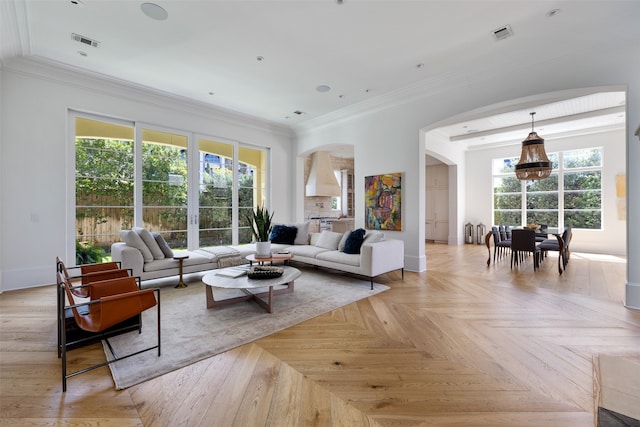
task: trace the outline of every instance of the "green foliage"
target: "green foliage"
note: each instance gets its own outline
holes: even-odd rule
[[[495,224],[515,226],[518,226],[522,224],[522,212],[518,210],[519,211],[495,211],[495,216],[494,220]]]
[[[91,245],[89,242],[80,242],[76,239],[76,265],[89,264],[94,263],[98,263],[103,262],[104,258],[107,256],[103,248],[96,246]]]
[[[601,148],[593,148],[589,149],[583,149],[572,151],[563,152],[563,161],[565,169],[573,168],[594,167],[602,165],[602,152]]]
[[[272,212],[270,216],[268,208],[259,206],[254,209],[256,210],[251,210],[247,218],[251,227],[252,233],[255,239],[259,242],[264,242],[268,241],[272,227],[271,223],[273,215]]]

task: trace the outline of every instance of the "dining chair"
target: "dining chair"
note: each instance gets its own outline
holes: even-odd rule
[[[541,261],[541,250],[536,243],[535,236],[535,231],[531,229],[514,229],[511,233],[511,268],[513,268],[514,262],[516,266],[521,262],[530,254],[533,255],[534,271],[538,269]]]
[[[493,260],[495,264],[497,257],[501,257],[505,255],[507,250],[510,250],[511,246],[511,239],[507,237],[504,226],[497,227],[493,226],[491,231],[493,239],[494,245],[494,249]]]
[[[552,238],[546,239],[538,245],[545,255],[548,251],[554,251],[558,252],[558,268],[559,274],[562,274],[570,258],[570,244],[572,237],[572,226],[566,226],[561,236],[557,234]]]

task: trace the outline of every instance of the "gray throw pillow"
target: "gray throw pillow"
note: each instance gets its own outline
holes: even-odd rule
[[[154,260],[153,256],[151,252],[140,236],[135,231],[131,230],[121,230],[120,235],[121,239],[129,246],[133,247],[139,250],[142,254],[144,262],[150,262]]]
[[[131,228],[140,236],[151,252],[154,259],[164,259],[165,255],[152,235],[146,228],[138,227]]]
[[[166,258],[173,258],[174,254],[172,250],[162,235],[156,232],[153,232],[152,234],[158,245],[162,251]]]

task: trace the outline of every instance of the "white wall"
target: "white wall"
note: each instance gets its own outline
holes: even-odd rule
[[[271,186],[279,190],[271,192],[271,207],[276,214],[276,221],[288,222],[293,215],[290,201],[294,193],[292,141],[289,131],[266,123],[192,104],[182,100],[142,91],[110,82],[71,74],[44,64],[20,60],[3,64],[2,81],[2,121],[1,166],[2,198],[0,223],[2,260],[0,260],[3,290],[8,290],[55,283],[55,256],[65,256],[69,232],[65,229],[66,219],[75,213],[66,210],[66,170],[75,166],[66,164],[67,152],[73,149],[73,140],[66,128],[68,109],[72,109],[168,127],[271,148]],[[75,260],[66,260],[70,265]]]
[[[374,173],[404,171],[407,177],[403,182],[403,231],[392,235],[405,241],[405,269],[421,271],[426,268],[423,239],[424,209],[424,137],[419,129],[434,129],[446,119],[493,105],[507,104],[512,100],[557,92],[609,86],[627,88],[628,124],[625,132],[628,158],[633,159],[628,166],[628,222],[633,223],[640,221],[640,170],[636,161],[640,157],[637,139],[632,135],[640,122],[640,57],[635,46],[628,46],[602,38],[597,44],[585,45],[582,51],[575,50],[543,63],[536,63],[534,56],[514,64],[510,69],[465,69],[454,75],[443,76],[436,84],[413,87],[395,95],[404,95],[404,102],[390,101],[386,108],[380,107],[368,113],[362,113],[348,120],[316,121],[298,132],[299,150],[309,150],[327,143],[347,143],[355,145],[356,226],[362,226],[362,192],[357,190],[365,176]],[[628,238],[628,255],[630,260],[640,260],[640,238]],[[640,262],[629,262],[629,281],[640,285]],[[464,185],[475,177],[467,171],[467,177],[458,185]],[[458,171],[458,177],[463,176],[464,171]]]
[[[582,148],[603,147],[604,166],[602,180],[603,227],[602,231],[590,230],[573,230],[572,250],[578,252],[591,252],[613,254],[626,254],[626,220],[618,218],[617,213],[615,187],[615,175],[625,173],[625,134],[623,130],[566,138],[550,139],[539,133],[545,140],[546,153]],[[467,172],[466,185],[467,193],[466,212],[468,220],[473,224],[484,223],[488,230],[492,223],[492,189],[491,162],[493,158],[520,157],[521,145],[512,145],[498,148],[471,151],[467,152]]]

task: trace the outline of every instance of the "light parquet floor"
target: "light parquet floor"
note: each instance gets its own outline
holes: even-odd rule
[[[507,257],[486,267],[487,248],[475,245],[453,246],[430,244],[426,246],[428,271],[420,273],[405,272],[404,280],[395,272],[377,278],[392,289],[233,350],[122,391],[115,391],[107,367],[71,379],[66,395],[60,392],[59,367],[55,352],[55,301],[50,287],[1,294],[0,425],[169,426],[594,426],[593,358],[599,354],[640,353],[640,313],[623,307],[626,262],[623,258],[573,253],[565,274],[559,275],[553,253],[534,274],[531,259],[512,271]],[[79,365],[105,357],[97,344],[84,353]]]

